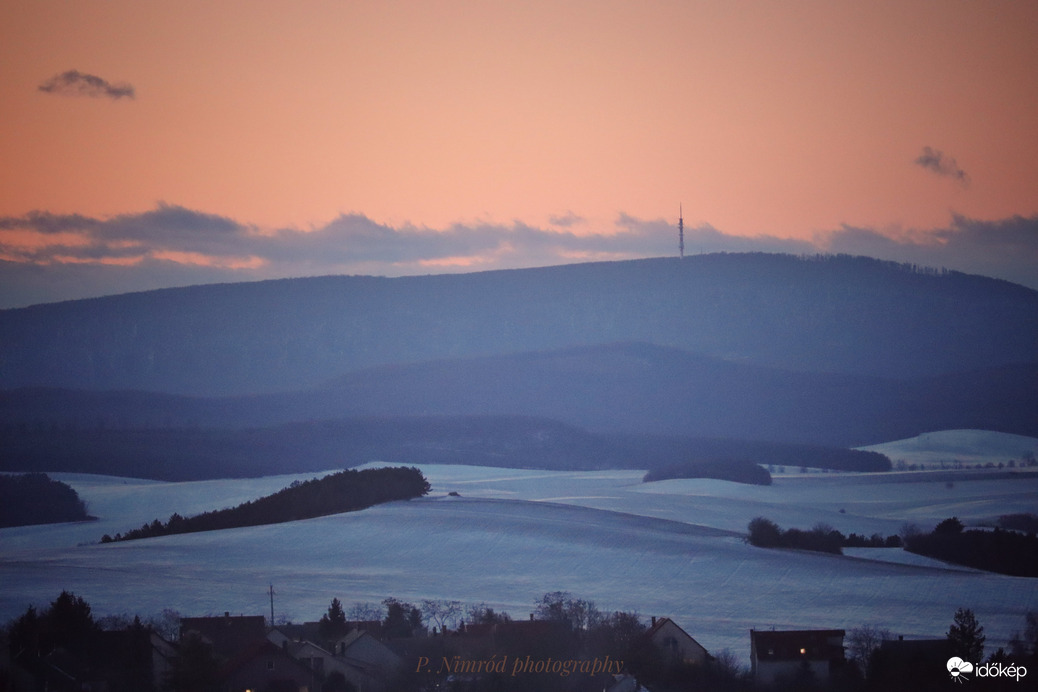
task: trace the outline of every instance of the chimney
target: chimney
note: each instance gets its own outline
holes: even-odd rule
[[[656,624],[656,616],[652,616],[651,619],[651,626],[653,626],[653,628]]]

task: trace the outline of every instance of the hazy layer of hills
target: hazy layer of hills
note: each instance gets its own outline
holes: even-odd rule
[[[177,481],[215,478],[250,477],[355,466],[372,460],[409,464],[465,464],[497,467],[586,470],[611,468],[656,469],[682,464],[733,460],[779,466],[805,466],[864,471],[889,470],[891,461],[882,454],[823,446],[732,439],[593,433],[551,420],[535,418],[483,416],[364,417],[302,422],[250,429],[194,428],[93,429],[0,427],[0,446],[4,451],[2,470],[84,472]]]
[[[818,445],[857,446],[910,437],[931,430],[958,428],[986,429],[1032,436],[1038,434],[1038,364],[1025,364],[903,380],[864,376],[796,372],[728,362],[647,343],[603,345],[515,355],[447,360],[372,368],[342,376],[321,387],[286,393],[237,397],[207,398],[128,391],[101,392],[32,388],[0,392],[0,417],[7,425],[46,431],[54,428],[84,430],[143,428],[260,428],[307,421],[352,418],[435,416],[531,417],[552,420],[593,432],[750,439]]]
[[[929,272],[863,258],[809,258],[756,254],[584,264],[552,268],[404,278],[330,277],[174,289],[0,311],[0,414],[4,451],[0,468],[94,469],[139,458],[153,477],[181,477],[176,469],[201,468],[215,460],[235,476],[322,463],[361,463],[373,458],[564,468],[649,467],[682,461],[691,440],[750,440],[778,445],[859,446],[955,427],[1038,435],[1038,292],[1005,282],[955,273]],[[714,458],[741,454],[732,447]]]

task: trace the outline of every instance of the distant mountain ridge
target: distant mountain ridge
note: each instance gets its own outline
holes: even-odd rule
[[[392,278],[328,277],[172,289],[0,311],[0,389],[35,386],[101,390],[128,389],[202,396],[225,396],[311,389],[334,378],[374,368],[462,358],[488,357],[625,342],[642,342],[733,363],[794,371],[894,378],[916,378],[1038,361],[1038,292],[1006,282],[956,273],[922,272],[887,262],[855,257],[802,258],[767,254],[720,254],[466,274]]]

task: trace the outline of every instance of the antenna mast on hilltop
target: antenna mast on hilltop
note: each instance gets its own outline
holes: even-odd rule
[[[683,259],[684,255],[684,240],[683,219],[682,208],[679,203],[679,220],[678,224],[679,238],[679,257]]]

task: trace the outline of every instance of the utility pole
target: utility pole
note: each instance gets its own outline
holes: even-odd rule
[[[274,596],[275,592],[271,583],[269,587],[270,605],[270,626],[274,628]]]

